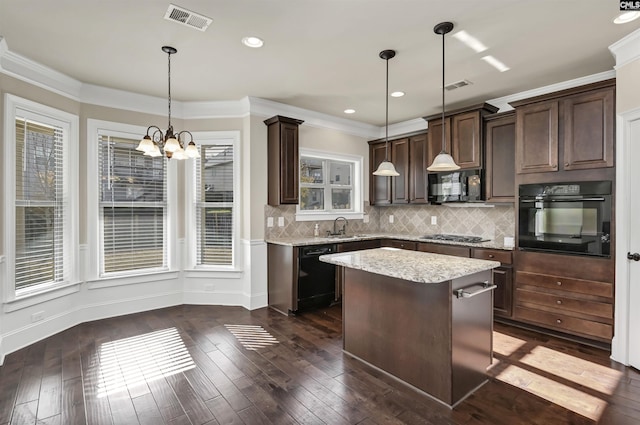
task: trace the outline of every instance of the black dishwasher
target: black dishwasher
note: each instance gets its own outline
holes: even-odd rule
[[[304,246],[299,248],[299,258],[297,296],[297,312],[303,311],[318,307],[325,307],[330,305],[335,299],[335,265],[319,261],[319,256],[336,252],[336,245],[316,245],[314,246]]]

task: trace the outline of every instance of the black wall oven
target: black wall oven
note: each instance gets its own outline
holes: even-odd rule
[[[604,257],[610,257],[610,240],[612,205],[612,181],[593,181],[585,182],[530,184],[519,185],[518,249],[527,250]]]

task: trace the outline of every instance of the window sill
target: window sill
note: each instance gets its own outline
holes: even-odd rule
[[[96,280],[88,281],[88,290],[97,289],[115,287],[119,286],[137,284],[167,280],[173,280],[178,279],[179,272],[175,271],[162,271],[158,272],[154,272],[145,274],[121,276],[105,277]]]
[[[296,221],[313,221],[330,220],[334,220],[339,217],[343,217],[349,220],[363,219],[365,213],[359,212],[345,212],[341,213],[329,212],[315,212],[305,213],[297,212],[295,216]]]
[[[58,298],[70,295],[79,291],[80,287],[80,282],[70,282],[61,284],[49,286],[47,289],[35,290],[23,294],[11,300],[5,301],[3,308],[3,312],[8,313],[46,302]]]
[[[225,270],[224,269],[200,268],[186,269],[184,273],[185,278],[215,278],[236,279],[240,279],[243,277],[244,271],[240,269],[234,269],[230,268]]]

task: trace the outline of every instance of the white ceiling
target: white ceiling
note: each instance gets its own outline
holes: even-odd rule
[[[385,62],[377,56],[384,49],[396,49],[397,56],[389,62],[389,89],[406,91],[406,97],[389,99],[390,124],[441,112],[442,39],[432,31],[435,23],[453,21],[455,28],[446,38],[446,84],[467,78],[474,84],[447,93],[447,110],[613,69],[614,60],[607,47],[640,27],[640,19],[622,26],[611,23],[620,10],[618,0],[220,0],[176,0],[174,4],[214,19],[206,33],[163,19],[170,1],[148,0],[0,0],[0,33],[11,51],[86,83],[167,98],[167,57],[160,47],[168,44],[179,50],[172,58],[172,98],[181,101],[237,100],[249,95],[370,124],[383,125],[385,118]],[[451,36],[463,29],[487,45],[488,51],[478,54]],[[512,68],[502,74],[479,58],[490,53]],[[241,45],[241,37],[253,34],[266,40],[263,49],[251,49]],[[356,115],[343,115],[345,108],[356,108]]]

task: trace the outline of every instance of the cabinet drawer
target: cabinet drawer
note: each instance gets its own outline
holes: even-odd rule
[[[486,249],[474,248],[471,255],[473,259],[474,258],[488,260],[499,261],[503,264],[512,264],[512,253],[508,251],[502,251],[498,250]]]
[[[559,276],[517,271],[516,274],[516,285],[519,287],[523,285],[530,285],[552,289],[572,292],[589,296],[593,296],[613,298],[613,285],[610,283],[571,278],[567,278]]]
[[[419,243],[417,247],[417,251],[425,252],[462,257],[470,257],[470,248],[461,246],[439,244],[423,243]]]
[[[586,337],[610,342],[613,334],[613,325],[573,317],[565,315],[516,306],[515,311],[515,318],[537,324],[557,330]]]
[[[390,247],[409,250],[416,250],[417,246],[417,242],[398,240],[382,240],[381,242],[381,246],[386,247]]]
[[[582,300],[569,297],[527,290],[517,289],[516,294],[517,305],[522,307],[537,308],[539,307],[544,310],[573,316],[578,315],[594,316],[612,322],[613,318],[613,305],[609,303]]]
[[[337,248],[337,252],[346,252],[360,250],[371,249],[380,247],[380,242],[379,238],[374,240],[367,240],[347,242],[338,244]]]

